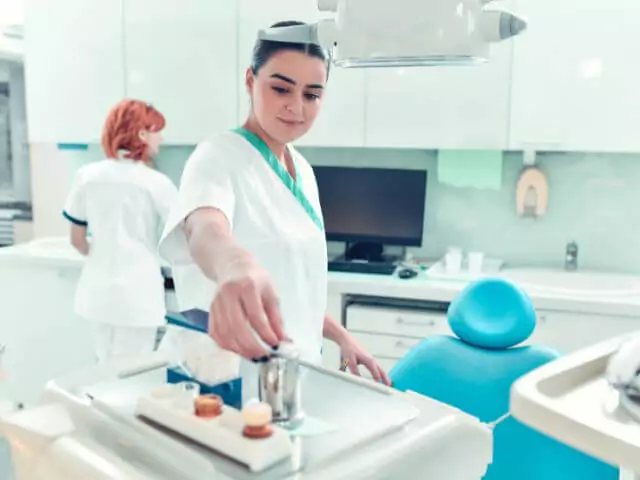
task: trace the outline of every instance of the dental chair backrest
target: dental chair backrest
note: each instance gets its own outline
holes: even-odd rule
[[[558,357],[555,351],[539,346],[515,346],[528,339],[535,328],[536,316],[531,300],[520,288],[506,281],[498,279],[484,279],[470,285],[453,300],[448,311],[449,325],[457,337],[437,336],[426,338],[397,363],[390,373],[394,387],[400,390],[411,390],[454,406],[489,423],[508,413],[511,384],[522,375]],[[489,480],[618,480],[618,469],[560,443],[509,417],[497,425],[494,431],[494,459],[483,479]]]

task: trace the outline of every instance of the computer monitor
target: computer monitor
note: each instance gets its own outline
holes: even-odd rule
[[[314,170],[317,180],[321,205],[323,211],[327,241],[347,242],[347,260],[354,259],[379,260],[382,253],[383,245],[394,246],[420,246],[422,242],[426,197],[427,171],[378,168],[358,168],[315,166]]]

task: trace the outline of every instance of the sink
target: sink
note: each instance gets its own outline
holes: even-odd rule
[[[622,274],[613,274],[590,271],[578,271],[570,272],[566,271],[530,268],[516,268],[512,269],[504,269],[500,275],[515,282],[526,290],[530,290],[560,295],[614,297],[640,295],[640,277]]]

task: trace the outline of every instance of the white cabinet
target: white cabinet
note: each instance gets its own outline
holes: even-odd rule
[[[586,313],[538,310],[538,321],[535,331],[527,343],[552,348],[562,354],[567,354],[589,346],[613,337],[635,332],[640,332],[640,319],[636,318],[608,315],[584,314]]]
[[[0,324],[0,343],[8,345],[3,361],[3,366],[7,376],[3,389],[8,400],[27,405],[35,404],[47,382],[52,379],[95,363],[94,330],[92,324],[74,313],[74,299],[76,286],[80,273],[80,267],[68,267],[48,265],[40,265],[12,260],[10,247],[0,257],[0,286],[3,292],[12,292],[2,296],[3,315]]]
[[[371,305],[355,305],[349,306],[346,310],[345,326],[351,333],[380,363],[390,368],[412,348],[424,338],[439,335],[457,337],[450,329],[445,312]],[[640,332],[640,319],[631,317],[548,310],[537,310],[538,320],[535,331],[525,344],[552,348],[562,354],[567,354],[607,339],[633,332]]]
[[[420,148],[435,149],[445,148],[504,149],[508,146],[509,112],[509,100],[512,52],[512,43],[508,41],[501,44],[493,45],[490,61],[482,65],[470,67],[440,67],[372,69],[366,72],[366,115],[365,146],[370,147]]]
[[[127,96],[150,102],[164,114],[167,120],[165,139],[167,143],[193,145],[212,133],[235,127],[238,121],[236,96],[240,73],[237,64],[237,10],[235,1],[187,0],[125,0],[124,27]]]
[[[569,2],[560,2],[552,0],[517,0],[517,12],[529,20],[529,28],[523,35],[515,39],[511,125],[511,146],[516,149],[529,148],[553,150],[604,151],[639,151],[640,143],[637,127],[640,122],[640,91],[637,87],[640,74],[640,66],[635,60],[640,42],[640,3],[636,0],[585,0],[579,3],[579,8]]]
[[[361,69],[345,69],[336,67],[332,64],[321,111],[316,120],[314,127],[301,139],[296,144],[300,146],[364,147],[365,131],[365,71]]]
[[[436,335],[453,335],[444,312],[432,311],[403,309],[391,307],[360,305],[352,305],[347,308],[346,315],[346,327],[354,337],[376,360],[387,372],[416,345],[424,338]],[[360,368],[363,375],[365,369]]]
[[[353,305],[347,309],[347,328],[351,331],[381,334],[387,334],[404,337],[423,338],[435,335],[452,335],[445,312],[437,312],[403,309],[388,307]]]
[[[337,146],[348,147],[363,146],[364,138],[364,81],[365,75],[362,70],[343,70],[332,66],[321,112],[312,130],[295,144],[302,146]],[[239,27],[238,68],[241,74],[238,84],[238,107],[239,121],[243,122],[250,111],[249,98],[244,82],[244,71],[250,66],[252,51],[259,29],[267,28],[276,22],[288,20],[295,20],[309,23],[318,21],[322,16],[315,0],[274,0],[267,2],[263,0],[239,0]]]
[[[30,142],[71,143],[99,143],[105,118],[112,105],[124,97],[125,91],[123,56],[122,0],[27,0],[25,7],[25,64],[28,131]],[[149,39],[150,51],[154,48],[155,39]]]

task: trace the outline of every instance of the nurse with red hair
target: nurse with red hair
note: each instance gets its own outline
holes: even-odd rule
[[[159,258],[155,252],[170,207],[177,195],[176,188],[168,177],[153,168],[152,159],[158,153],[165,124],[165,117],[153,106],[138,100],[126,99],[114,106],[107,116],[102,135],[102,146],[106,155],[104,160],[83,166],[77,171],[63,211],[64,216],[70,223],[70,242],[86,259],[76,292],[75,309],[78,315],[94,323],[96,327],[96,359],[101,363],[113,358],[140,354],[153,351],[159,327],[164,324],[165,310],[164,285]]]

